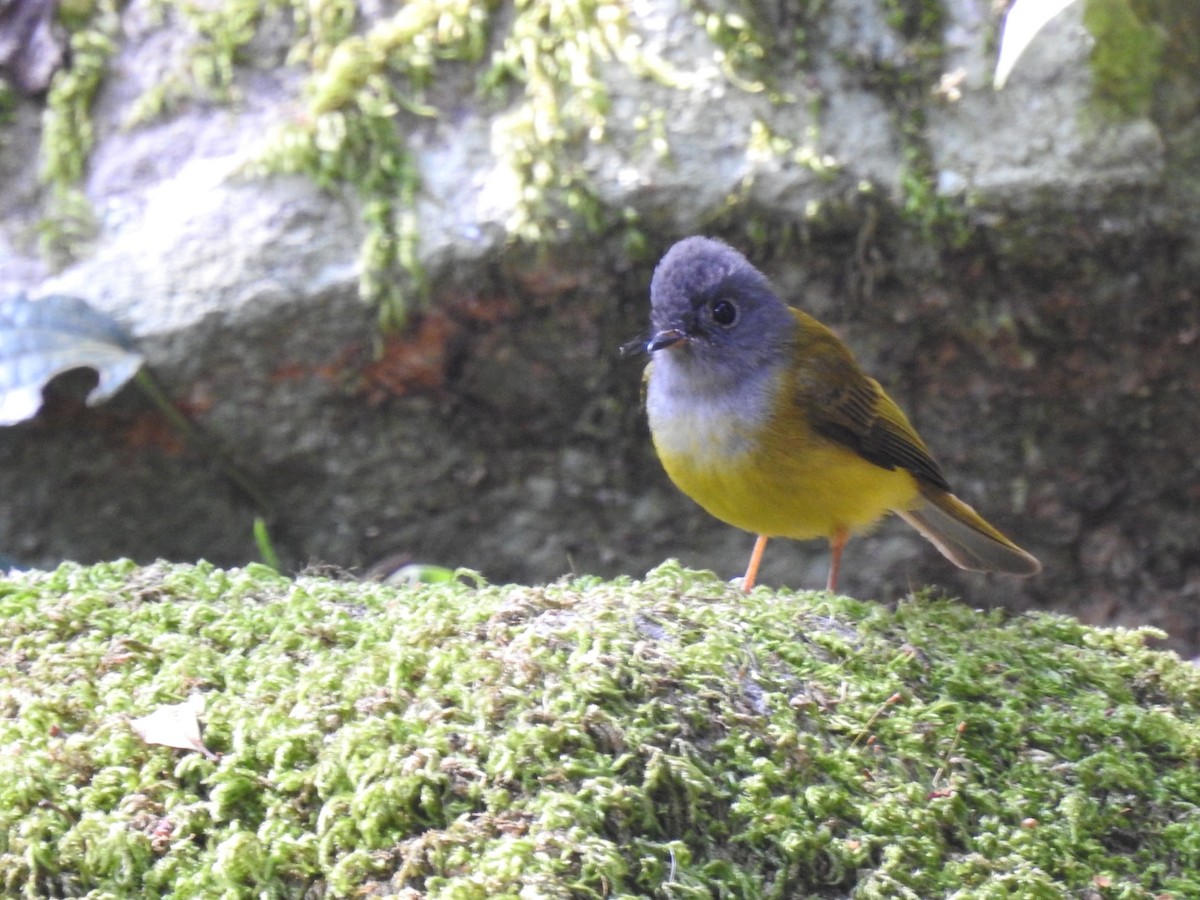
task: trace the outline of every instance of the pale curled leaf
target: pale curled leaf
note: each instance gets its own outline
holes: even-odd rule
[[[1016,0],[1006,16],[994,78],[994,87],[998,90],[1004,86],[1018,59],[1035,37],[1047,23],[1075,0]]]
[[[203,712],[205,702],[202,694],[193,694],[181,703],[162,706],[145,716],[130,720],[130,728],[146,743],[200,752],[210,759],[216,759],[216,755],[206,748],[201,739],[198,716]]]
[[[86,400],[91,406],[111,397],[135,375],[145,359],[135,348],[132,340],[115,321],[80,298],[54,295],[35,301],[17,295],[0,299],[0,425],[11,425],[34,416],[41,405],[43,387],[56,376],[73,369],[87,367],[98,371],[99,381]]]

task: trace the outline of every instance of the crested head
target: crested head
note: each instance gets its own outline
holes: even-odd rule
[[[750,368],[777,362],[791,339],[797,323],[787,306],[776,296],[767,278],[736,250],[722,242],[704,237],[689,237],[673,245],[656,267],[651,284],[651,315],[652,337],[648,346],[652,352],[669,348],[669,357],[680,364],[698,367],[717,377],[734,377]]]

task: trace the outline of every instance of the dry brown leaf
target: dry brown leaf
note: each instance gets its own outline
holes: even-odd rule
[[[203,712],[205,703],[203,695],[196,693],[181,703],[162,706],[145,716],[130,720],[131,729],[146,743],[186,750],[194,750],[202,753],[209,759],[216,760],[216,755],[206,748],[201,740],[198,716]]]

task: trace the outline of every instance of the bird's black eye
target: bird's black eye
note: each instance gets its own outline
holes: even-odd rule
[[[737,317],[737,309],[735,305],[728,300],[722,299],[713,303],[711,309],[711,315],[714,322],[719,325],[726,327],[731,326],[735,321]]]

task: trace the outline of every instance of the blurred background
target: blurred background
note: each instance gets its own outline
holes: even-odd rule
[[[319,564],[377,573],[412,563],[473,567],[491,581],[543,582],[568,573],[639,576],[668,556],[732,577],[741,573],[754,538],[714,521],[671,487],[653,455],[639,401],[642,360],[620,358],[616,348],[646,332],[649,277],[660,254],[686,234],[718,235],[748,254],[789,301],[831,325],[909,414],[959,494],[1045,563],[1043,575],[1024,582],[959,572],[898,521],[848,545],[842,588],[887,603],[929,583],[973,606],[1063,610],[1095,623],[1164,628],[1171,647],[1193,656],[1200,641],[1200,305],[1200,117],[1200,12],[1190,0],[1077,0],[1035,30],[1001,90],[993,82],[1010,4],[988,0],[580,0],[352,2],[9,0],[0,3],[0,298],[77,296],[121,326],[186,429],[135,382],[97,406],[83,402],[97,374],[79,369],[51,380],[38,415],[0,428],[0,556],[30,567],[128,557],[242,564],[263,558],[264,539],[286,571]],[[825,583],[827,547],[776,541],[767,552],[763,581],[813,589]],[[0,322],[0,372],[16,370],[17,324]]]

